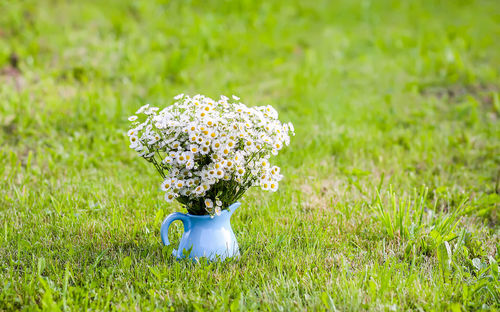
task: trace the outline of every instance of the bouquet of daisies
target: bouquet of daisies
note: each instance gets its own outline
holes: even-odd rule
[[[158,107],[142,106],[134,116],[128,117],[132,124],[128,133],[131,148],[138,152],[140,156],[153,164],[163,179],[161,190],[165,192],[165,199],[169,202],[176,200],[186,207],[189,213],[195,215],[217,215],[239,199],[250,186],[259,186],[264,190],[276,191],[282,176],[279,167],[270,164],[269,159],[271,155],[277,155],[280,150],[290,142],[290,134],[295,135],[292,123],[280,123],[277,112],[272,106],[248,107],[239,101],[239,97],[233,96],[233,100],[223,96],[217,101],[202,95],[191,97],[181,94],[174,98],[175,102],[160,111]]]

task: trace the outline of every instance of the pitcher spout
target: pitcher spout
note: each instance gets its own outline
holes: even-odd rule
[[[234,203],[228,207],[228,211],[230,215],[231,216],[237,208],[241,206],[241,203],[239,202],[235,202],[237,203]]]

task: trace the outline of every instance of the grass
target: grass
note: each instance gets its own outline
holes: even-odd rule
[[[500,130],[500,62],[499,25],[500,7],[496,1],[180,1],[0,1],[0,256],[0,310],[261,310],[500,310],[499,282]],[[170,258],[171,247],[162,247],[159,234],[161,220],[180,206],[162,202],[157,173],[127,148],[127,117],[145,103],[165,105],[180,92],[213,96],[237,94],[249,105],[271,104],[279,110],[281,120],[294,122],[297,134],[289,148],[276,159],[286,177],[276,194],[250,190],[231,221],[242,251],[241,260],[200,265]],[[176,246],[182,232],[181,224],[174,224],[170,237]]]

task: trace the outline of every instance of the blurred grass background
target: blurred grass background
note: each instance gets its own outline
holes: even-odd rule
[[[498,213],[500,198],[500,83],[500,6],[497,1],[102,1],[46,1],[0,1],[0,277],[0,309],[141,309],[304,310],[498,309]],[[276,159],[286,177],[277,195],[251,190],[232,222],[243,253],[241,261],[227,264],[195,265],[171,260],[167,246],[162,248],[159,236],[160,221],[169,213],[181,208],[162,201],[159,176],[128,148],[126,118],[145,103],[164,107],[178,92],[213,96],[238,94],[247,105],[275,105],[282,121],[293,121],[297,133],[290,147]],[[397,212],[387,198],[391,196],[425,202],[424,224]],[[450,217],[459,222],[451,231],[439,225]],[[394,236],[386,218],[402,225]],[[176,225],[174,246],[182,233],[181,225]],[[376,211],[377,191],[382,194],[381,209]]]

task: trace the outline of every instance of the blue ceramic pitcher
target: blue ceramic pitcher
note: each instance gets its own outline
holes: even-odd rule
[[[230,217],[241,204],[237,202],[229,206],[228,210],[222,210],[220,215],[212,217],[208,215],[194,215],[177,212],[170,214],[163,222],[161,228],[161,237],[164,245],[169,245],[168,234],[169,225],[174,221],[178,220],[183,221],[184,231],[177,250],[174,249],[173,254],[178,259],[183,258],[188,255],[183,254],[183,250],[191,250],[188,257],[193,259],[203,257],[213,260],[219,259],[222,260],[229,257],[239,257],[239,247],[230,223]]]

